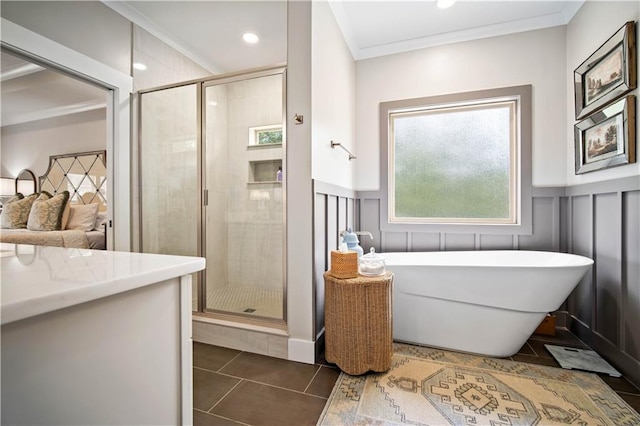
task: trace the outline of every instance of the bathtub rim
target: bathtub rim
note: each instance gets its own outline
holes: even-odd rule
[[[384,258],[387,267],[399,266],[432,267],[481,268],[561,268],[590,266],[594,265],[594,260],[584,255],[552,251],[532,250],[466,250],[452,251],[420,251],[406,252],[394,251],[377,253]],[[561,259],[570,261],[565,263],[559,262],[550,263],[546,262],[542,263],[535,261],[552,259],[556,260]],[[404,254],[408,257],[407,261],[398,261]],[[437,261],[444,257],[447,262]],[[498,259],[498,256],[506,257],[509,259]],[[470,262],[464,262],[469,259],[473,260]],[[413,259],[419,259],[418,263]],[[521,262],[527,259],[531,261]]]

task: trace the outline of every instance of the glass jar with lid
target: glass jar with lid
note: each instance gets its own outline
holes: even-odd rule
[[[383,275],[386,273],[386,269],[385,258],[375,252],[375,248],[372,247],[369,253],[360,257],[359,262],[359,274],[367,276],[374,276]]]

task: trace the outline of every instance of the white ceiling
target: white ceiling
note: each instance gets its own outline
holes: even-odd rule
[[[459,0],[448,9],[439,9],[435,0],[409,1],[387,0],[389,1],[337,1],[329,2],[337,22],[353,55],[356,60],[386,55],[421,48],[532,30],[567,24],[582,5],[584,0],[555,1],[547,0],[528,1],[514,0]]]
[[[401,52],[414,49],[537,29],[567,24],[585,0],[556,1],[552,0],[523,1],[519,0],[459,0],[449,9],[438,9],[435,0],[402,1],[398,0],[332,0],[329,4],[353,57],[357,60]],[[235,1],[210,0],[206,1],[169,1],[103,0],[105,4],[130,20],[163,40],[215,73],[234,71],[286,62],[286,31],[287,9],[286,2],[281,0]],[[245,30],[254,32],[262,38],[258,45],[248,46],[240,39]]]
[[[334,0],[329,4],[347,44],[355,60],[359,60],[421,48],[567,24],[585,0],[554,1],[550,0],[527,1],[513,0],[459,0],[449,9],[438,9],[435,0],[406,1],[394,0]],[[101,0],[109,7],[216,74],[247,69],[286,62],[287,2],[282,0],[233,0],[169,1]],[[74,110],[81,111],[105,106],[104,91],[2,53],[1,59],[2,69],[2,125],[6,125],[59,115]],[[260,36],[260,43],[248,46],[240,37],[248,30]]]
[[[49,118],[106,107],[106,91],[97,87],[82,82],[66,75],[44,68],[2,51],[0,58],[1,69],[0,73],[1,89],[1,125],[5,126]]]
[[[286,62],[287,2],[281,0],[225,1],[215,0],[193,1],[123,1],[102,0],[104,4],[197,62],[215,74],[277,64]],[[244,43],[241,37],[244,32],[253,32],[261,38],[259,44],[251,45]]]

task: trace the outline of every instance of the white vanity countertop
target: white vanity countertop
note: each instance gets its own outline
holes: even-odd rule
[[[1,265],[0,277],[1,295],[0,317],[2,325],[23,319],[142,287],[173,278],[193,273],[205,269],[205,258],[177,256],[51,247],[7,244],[1,243],[0,247]]]

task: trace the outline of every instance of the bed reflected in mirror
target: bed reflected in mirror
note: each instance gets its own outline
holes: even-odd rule
[[[36,257],[36,246],[32,245],[20,244],[15,244],[15,255],[19,262],[23,265],[27,265],[32,264]]]
[[[54,194],[67,190],[72,204],[99,204],[99,211],[106,211],[107,199],[106,168],[106,151],[94,151],[90,152],[51,156],[48,170],[40,179],[40,190]]]

